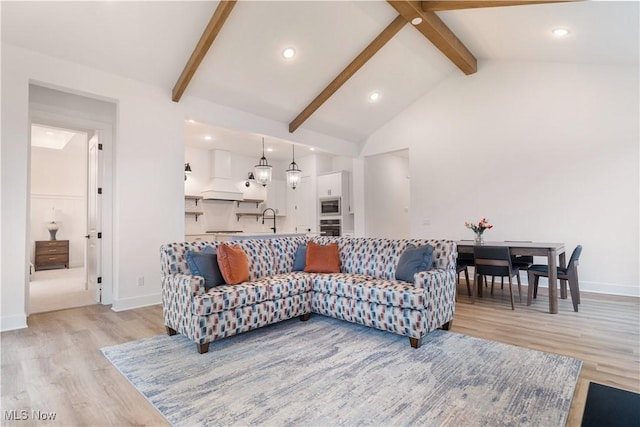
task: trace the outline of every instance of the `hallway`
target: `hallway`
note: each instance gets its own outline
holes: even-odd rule
[[[95,290],[92,285],[85,291],[85,277],[84,268],[71,268],[69,269],[41,270],[33,273],[31,277],[30,288],[30,314],[46,312],[89,305],[96,304],[95,297]]]

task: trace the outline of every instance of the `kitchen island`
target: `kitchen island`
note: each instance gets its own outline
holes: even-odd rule
[[[290,237],[303,236],[307,233],[284,233],[262,232],[244,232],[242,233],[232,233],[228,234],[222,233],[216,235],[218,241],[234,241],[254,239],[268,239],[284,237]]]
[[[283,237],[292,237],[308,235],[308,233],[300,233],[292,232],[288,233],[258,232],[214,232],[216,233],[193,234],[185,235],[185,241],[193,242],[200,241],[236,241],[252,239],[267,239]]]

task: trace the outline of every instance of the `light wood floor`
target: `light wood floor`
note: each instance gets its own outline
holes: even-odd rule
[[[116,313],[108,307],[96,305],[29,316],[29,329],[1,333],[1,395],[2,425],[92,425],[168,425],[164,419],[100,353],[99,348],[164,333],[161,306],[156,306]],[[487,296],[471,305],[465,286],[461,286],[452,331],[459,333],[578,358],[584,362],[568,420],[568,426],[580,426],[589,380],[633,391],[640,392],[640,299],[583,293],[579,314],[574,312],[569,299],[560,301],[558,315],[551,315],[547,313],[548,303],[544,288],[533,306],[519,305],[512,312],[507,298],[509,293],[497,290],[493,297]],[[54,422],[6,421],[5,413],[12,410],[27,410],[30,418],[33,410],[57,413]],[[411,350],[407,339],[407,352]]]

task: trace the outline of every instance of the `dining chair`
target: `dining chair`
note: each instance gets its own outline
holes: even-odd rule
[[[572,301],[575,312],[578,312],[578,304],[580,304],[580,297],[578,275],[577,268],[579,264],[579,260],[582,250],[582,246],[578,244],[572,253],[567,267],[557,267],[557,279],[568,281]],[[528,288],[527,305],[531,304],[532,299],[537,297],[538,282],[540,277],[549,277],[549,271],[548,265],[540,265],[534,264],[528,268]]]
[[[525,255],[515,255],[511,257],[512,262],[512,266],[516,267],[520,270],[527,270],[533,264],[534,260],[533,256]],[[532,240],[505,240],[506,243],[512,242],[521,243],[532,243]]]
[[[478,286],[482,286],[480,281],[482,276],[503,277],[508,277],[511,306],[512,310],[515,309],[512,286],[512,279],[515,275],[517,280],[520,304],[522,303],[521,286],[521,281],[519,275],[519,271],[517,267],[513,267],[511,263],[511,258],[508,247],[488,246],[474,246],[475,272],[474,281]],[[493,294],[493,284],[490,292]]]
[[[457,282],[460,283],[460,273],[465,272],[465,277],[468,294],[471,298],[473,303],[474,300],[473,293],[471,289],[471,284],[470,284],[468,267],[473,265],[473,254],[459,254],[456,262]],[[467,255],[471,256],[471,261],[469,262]]]
[[[534,260],[533,256],[525,255],[512,255],[511,258],[512,267],[516,267],[520,270],[528,270],[531,265],[533,265]],[[505,243],[513,242],[522,243],[530,243],[533,241],[527,240],[506,240]],[[501,289],[504,285],[504,278],[501,278]],[[495,277],[492,277],[492,287],[494,283]]]

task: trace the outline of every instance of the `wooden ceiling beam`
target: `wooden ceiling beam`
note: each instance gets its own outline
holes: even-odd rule
[[[421,2],[421,7],[423,11],[427,11],[434,12],[439,11],[456,10],[478,8],[499,7],[553,3],[574,2],[583,0],[425,0]]]
[[[477,72],[477,60],[474,56],[458,38],[434,12],[430,11],[423,11],[421,5],[421,1],[403,0],[386,0],[406,20],[411,23],[415,18],[419,18],[423,21],[413,26],[419,31],[462,71],[467,75]]]
[[[398,16],[335,78],[289,125],[289,132],[292,133],[314,113],[321,106],[352,76],[371,58],[396,34],[402,29],[407,22],[402,16]]]
[[[236,4],[236,0],[221,0],[218,5],[202,35],[189,59],[175,85],[172,92],[172,99],[175,103],[179,101],[203,59],[222,28],[229,15]]]

